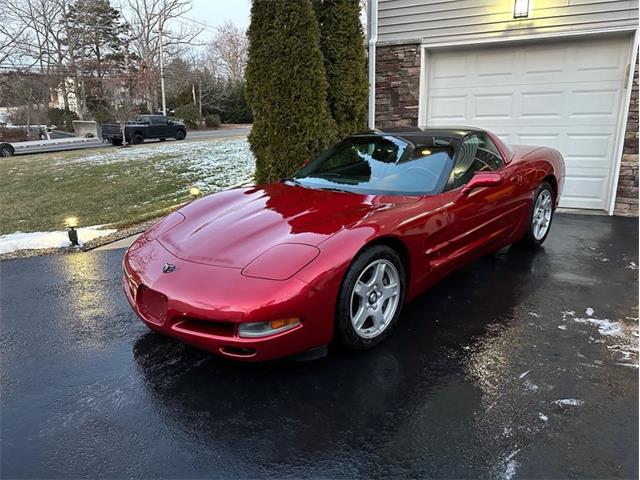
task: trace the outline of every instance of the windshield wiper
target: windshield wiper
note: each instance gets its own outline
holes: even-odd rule
[[[289,182],[297,186],[304,186],[301,182],[293,178],[287,177],[288,178],[284,178],[280,181],[283,183]]]
[[[340,192],[347,193],[354,193],[354,192],[344,189],[333,187],[316,187],[319,189],[323,190]]]

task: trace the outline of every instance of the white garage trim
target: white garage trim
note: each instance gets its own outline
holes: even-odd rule
[[[626,76],[623,86],[624,90],[620,96],[622,104],[618,108],[617,130],[612,138],[613,146],[613,159],[607,187],[607,196],[604,207],[609,214],[613,213],[622,154],[633,79],[633,71],[637,55],[638,41],[638,28],[621,28],[594,30],[589,31],[531,35],[525,37],[511,38],[481,39],[483,40],[443,43],[427,43],[423,42],[421,52],[418,121],[419,126],[427,126],[428,120],[429,77],[428,73],[429,59],[429,52],[468,47],[471,48],[483,45],[492,46],[506,46],[538,40],[547,41],[555,39],[569,40],[587,36],[594,40],[607,36],[627,34],[630,38],[628,65]]]

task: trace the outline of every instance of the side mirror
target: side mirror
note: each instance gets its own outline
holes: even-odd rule
[[[468,195],[472,191],[477,188],[486,187],[493,187],[498,186],[502,184],[503,180],[501,175],[497,173],[487,172],[477,172],[471,179],[462,189],[462,195]]]

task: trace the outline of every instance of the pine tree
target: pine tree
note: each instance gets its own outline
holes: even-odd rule
[[[254,123],[249,139],[252,150],[256,158],[256,181],[261,182],[276,181],[295,172],[305,160],[311,158],[334,142],[336,138],[335,126],[327,105],[327,86],[322,55],[319,45],[319,29],[310,0],[253,0],[251,12],[251,22],[248,33],[249,41],[249,57],[246,71],[247,97],[254,113]]]
[[[340,137],[345,137],[366,129],[367,123],[367,110],[368,82],[366,69],[365,42],[360,16],[360,0],[314,0],[314,6],[320,29],[320,46],[323,54],[328,86],[328,104]]]

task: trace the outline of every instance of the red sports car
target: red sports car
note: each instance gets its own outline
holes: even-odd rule
[[[409,128],[396,131],[371,131],[349,137],[315,158],[290,178],[277,183],[235,189],[214,194],[188,204],[153,226],[132,245],[124,257],[124,291],[134,310],[151,329],[222,356],[247,361],[267,360],[312,351],[335,340],[348,347],[358,349],[373,347],[389,335],[398,323],[402,306],[450,272],[483,255],[516,242],[535,247],[545,241],[563,185],[565,170],[561,153],[547,147],[507,146],[490,132],[473,128]]]

